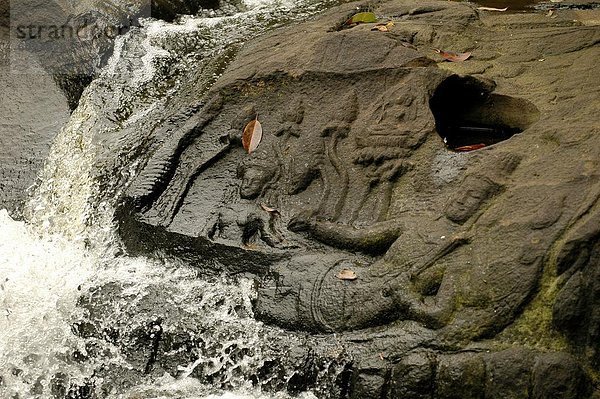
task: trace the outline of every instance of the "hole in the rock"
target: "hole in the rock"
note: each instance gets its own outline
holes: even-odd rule
[[[436,90],[430,101],[430,107],[435,118],[437,130],[449,149],[457,151],[470,151],[485,147],[508,139],[514,135],[523,131],[539,119],[539,110],[530,102],[523,99],[492,93],[493,85],[475,78],[453,75],[444,81]]]

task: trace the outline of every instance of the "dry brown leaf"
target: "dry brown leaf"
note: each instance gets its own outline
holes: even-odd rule
[[[255,119],[249,122],[244,129],[242,139],[242,143],[245,150],[250,154],[258,147],[262,138],[262,126],[256,117]]]
[[[461,146],[453,149],[456,151],[461,152],[466,152],[475,150],[480,149],[485,147],[487,146],[483,143],[478,143],[480,144],[476,144],[463,146]]]
[[[484,11],[498,11],[502,12],[507,10],[509,8],[507,7],[503,8],[485,7],[479,7],[476,9]]]
[[[455,62],[461,62],[466,60],[471,56],[471,52],[459,53],[437,49],[433,50],[438,53],[443,58],[448,61]]]
[[[262,203],[260,205],[262,209],[266,212],[273,214],[280,214],[280,212],[276,209],[268,206]]]
[[[384,24],[379,24],[377,25],[370,30],[372,31],[389,32],[389,31],[388,27]]]
[[[347,269],[342,269],[337,275],[336,277],[339,279],[344,280],[351,280],[349,281],[355,280],[358,278],[355,272],[351,270]]]

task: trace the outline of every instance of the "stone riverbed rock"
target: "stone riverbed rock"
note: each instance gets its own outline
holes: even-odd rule
[[[381,22],[394,21],[388,32],[373,31],[374,23],[348,27],[345,23],[360,4],[352,3],[330,10],[317,19],[269,33],[246,44],[206,95],[186,90],[187,107],[164,106],[149,130],[132,127],[97,136],[98,143],[119,142],[137,157],[135,177],[126,190],[119,211],[121,233],[131,253],[151,253],[158,249],[193,263],[204,274],[252,277],[256,283],[255,318],[295,334],[310,334],[314,346],[336,337],[347,362],[336,383],[340,390],[321,396],[361,398],[589,397],[597,389],[600,354],[600,282],[600,126],[598,122],[600,84],[598,70],[600,27],[579,22],[568,10],[554,18],[543,13],[523,14],[485,13],[465,3],[397,0],[379,3],[373,10]],[[327,354],[315,349],[296,373],[304,389],[316,382]],[[262,143],[251,155],[243,150],[240,137],[245,125],[257,117],[263,127]],[[434,49],[473,53],[467,61],[454,63],[444,61]],[[112,154],[106,151],[99,159],[107,165]]]

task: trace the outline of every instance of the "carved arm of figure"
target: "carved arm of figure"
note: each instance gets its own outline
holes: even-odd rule
[[[378,222],[372,225],[362,228],[355,228],[355,227],[327,221],[320,221],[313,217],[311,213],[301,213],[293,218],[288,225],[288,229],[294,232],[306,232],[310,237],[328,245],[338,248],[362,252],[375,255],[385,253],[397,238],[402,234],[403,228],[399,220],[390,220],[382,222]]]

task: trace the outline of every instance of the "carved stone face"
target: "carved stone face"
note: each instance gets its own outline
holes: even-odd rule
[[[257,165],[248,164],[241,168],[240,169],[240,197],[244,199],[255,199],[261,194],[268,184],[273,178],[275,174],[273,168]]]

